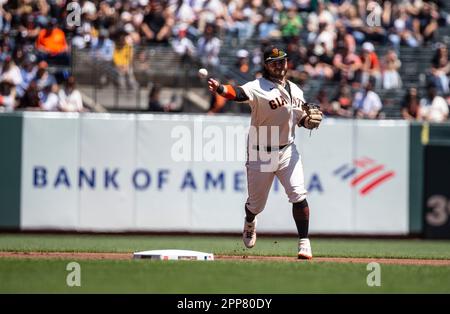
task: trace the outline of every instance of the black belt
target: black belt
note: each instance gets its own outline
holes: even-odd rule
[[[261,147],[258,145],[255,146],[256,150],[258,150],[258,151],[262,149],[263,150],[268,151],[266,152],[271,152],[273,150],[279,150],[277,151],[281,150],[286,147],[290,145],[291,143],[283,145],[280,146],[270,147],[265,147],[263,146]]]

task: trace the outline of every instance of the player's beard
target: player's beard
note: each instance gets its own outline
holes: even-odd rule
[[[285,70],[287,69],[280,69],[282,70],[269,71],[269,74],[272,79],[276,81],[282,82],[283,81],[287,71]]]
[[[280,72],[280,79],[282,79],[286,76],[287,70],[286,69],[282,69]]]
[[[268,67],[267,68],[267,72],[270,78],[275,81],[282,82],[284,79],[286,75],[287,71],[287,67],[285,66],[282,68],[278,68],[272,69]]]

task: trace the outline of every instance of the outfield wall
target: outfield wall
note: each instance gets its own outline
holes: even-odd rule
[[[0,148],[9,147],[2,160],[3,173],[8,174],[0,179],[2,194],[0,216],[0,227],[19,228],[23,230],[47,229],[78,231],[177,231],[200,232],[241,232],[243,221],[247,187],[245,171],[245,140],[249,117],[231,116],[129,114],[75,114],[26,112],[22,114],[7,114],[0,116]],[[311,233],[332,234],[361,234],[406,235],[421,228],[417,222],[420,213],[417,209],[410,214],[411,201],[419,196],[412,195],[410,154],[411,150],[411,127],[406,121],[375,121],[326,119],[320,129],[312,132],[302,129],[297,130],[296,144],[302,156],[309,202],[311,207]],[[259,217],[258,231],[276,233],[296,233],[289,203],[282,187],[276,179],[273,186],[264,212]]]

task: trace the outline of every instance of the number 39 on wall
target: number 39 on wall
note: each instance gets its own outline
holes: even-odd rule
[[[433,209],[426,214],[426,220],[429,225],[438,227],[443,225],[447,223],[450,212],[450,202],[445,196],[441,195],[433,195],[428,198],[427,203],[427,207]]]

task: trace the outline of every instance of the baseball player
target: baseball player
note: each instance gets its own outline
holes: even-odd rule
[[[257,221],[256,216],[263,211],[275,175],[279,180],[284,188],[289,200],[293,205],[293,215],[299,235],[298,254],[298,259],[312,259],[312,254],[310,242],[308,238],[309,218],[309,207],[306,198],[307,192],[305,188],[302,162],[294,142],[295,126],[311,129],[317,128],[321,122],[323,114],[317,107],[308,105],[304,99],[302,90],[295,84],[286,79],[287,67],[287,55],[284,51],[273,46],[269,46],[264,52],[263,56],[264,68],[262,77],[249,82],[241,86],[224,85],[214,78],[208,79],[208,87],[211,92],[219,94],[225,98],[239,102],[248,102],[251,108],[251,124],[248,141],[247,146],[247,160],[246,164],[247,172],[248,196],[245,206],[246,215],[244,224],[243,241],[247,248],[252,248],[256,242],[256,229]],[[270,153],[270,166],[267,157]]]

